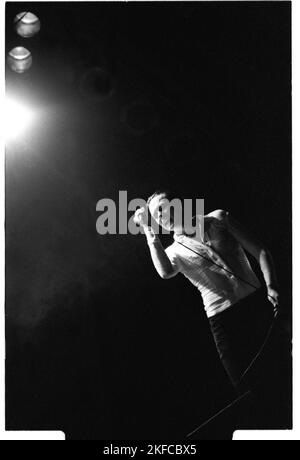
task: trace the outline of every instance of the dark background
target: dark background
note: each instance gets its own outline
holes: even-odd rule
[[[290,2],[83,3],[6,3],[6,50],[21,44],[32,51],[33,67],[21,76],[6,68],[7,92],[35,107],[37,118],[22,137],[6,149],[6,429],[63,429],[70,439],[179,439],[211,415],[233,396],[214,348],[198,292],[181,276],[168,281],[161,280],[153,268],[143,236],[121,235],[100,236],[96,231],[96,202],[103,197],[118,200],[118,190],[128,190],[128,198],[145,198],[158,187],[176,187],[188,198],[204,198],[206,213],[219,208],[227,209],[263,240],[273,254],[279,275],[282,299],[288,313],[291,305],[291,103]],[[12,20],[20,11],[31,11],[39,16],[43,27],[36,37],[24,40],[15,33]],[[92,79],[95,66],[111,73],[111,79]],[[289,415],[285,414],[274,423],[279,428],[289,425]]]

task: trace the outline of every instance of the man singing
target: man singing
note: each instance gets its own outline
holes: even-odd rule
[[[138,209],[135,214],[135,222],[142,226],[146,236],[155,269],[163,279],[169,279],[181,272],[199,290],[221,361],[233,385],[239,392],[248,388],[246,383],[248,367],[260,348],[272,315],[271,303],[276,314],[279,307],[278,286],[272,258],[268,250],[254,238],[225,210],[217,210],[206,215],[195,217],[196,225],[203,225],[202,231],[192,233],[192,228],[187,229],[186,225],[178,224],[170,206],[170,196],[165,192],[156,192],[147,200],[148,208]],[[158,236],[149,225],[148,210],[152,217],[163,229],[174,233],[174,242],[165,251]],[[244,250],[253,256],[259,264],[265,283],[266,290],[254,272]]]

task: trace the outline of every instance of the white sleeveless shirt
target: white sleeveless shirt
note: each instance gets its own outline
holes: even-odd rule
[[[214,217],[203,216],[205,229],[204,238],[200,240],[195,237],[190,237],[183,235],[174,235],[174,243],[166,249],[166,253],[174,269],[180,272],[188,278],[197,288],[201,293],[206,313],[209,318],[229,308],[261,287],[261,284],[252,269],[248,259],[240,243],[232,236],[227,228],[225,223]]]

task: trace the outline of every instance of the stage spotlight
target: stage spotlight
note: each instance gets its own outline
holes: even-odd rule
[[[37,34],[40,30],[41,25],[40,22],[39,18],[37,16],[30,12],[21,12],[14,18],[15,29],[18,35],[22,36],[20,37],[28,38],[32,37]]]
[[[4,124],[5,126],[5,137],[6,141],[10,140],[17,137],[24,132],[31,123],[33,119],[33,111],[29,108],[22,104],[10,98],[6,98],[5,101]]]
[[[32,63],[32,56],[30,51],[23,47],[19,46],[12,49],[8,54],[7,62],[12,70],[18,73],[23,73],[29,69],[31,67]]]

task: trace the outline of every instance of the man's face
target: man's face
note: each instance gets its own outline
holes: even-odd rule
[[[174,231],[174,218],[173,213],[174,215],[173,209],[170,205],[168,200],[165,194],[161,194],[156,196],[150,201],[149,208],[150,213],[156,222],[167,231]]]

